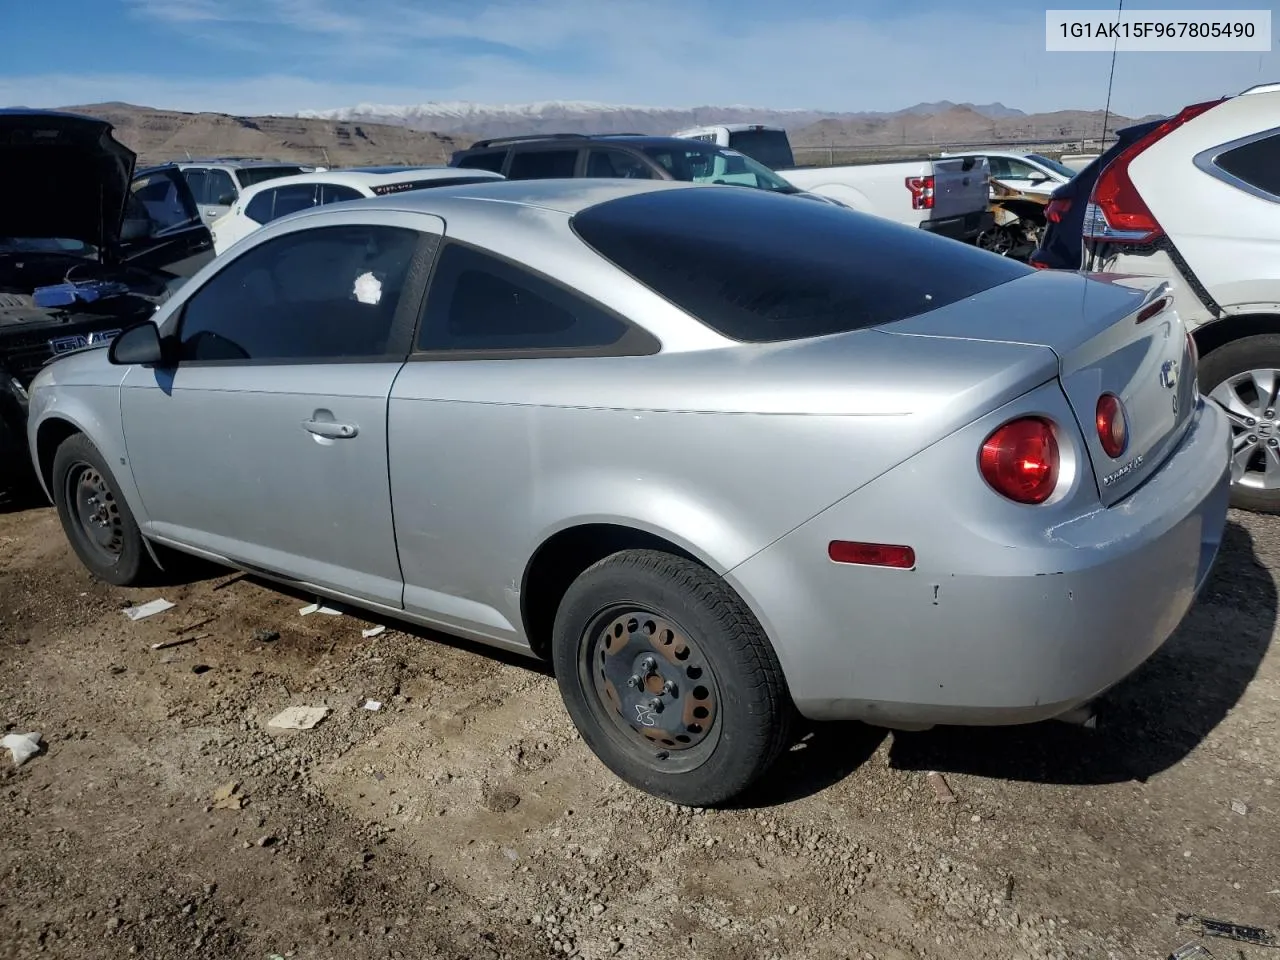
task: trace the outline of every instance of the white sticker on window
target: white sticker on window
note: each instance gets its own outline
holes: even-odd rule
[[[365,272],[357,277],[354,284],[354,297],[361,303],[376,305],[380,301],[382,294],[382,283],[370,272]]]

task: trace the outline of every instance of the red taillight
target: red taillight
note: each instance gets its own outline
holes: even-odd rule
[[[1045,217],[1049,222],[1060,223],[1063,217],[1070,209],[1072,202],[1070,198],[1063,198],[1059,199],[1051,199],[1045,210]]]
[[[932,209],[934,205],[935,178],[931,175],[920,177],[907,177],[904,182],[912,194],[912,209]]]
[[[1085,218],[1083,234],[1086,238],[1115,243],[1146,243],[1161,235],[1164,231],[1133,184],[1128,172],[1131,162],[1143,152],[1179,127],[1223,101],[1223,99],[1188,106],[1175,116],[1165,121],[1125,148],[1103,169],[1094,186]]]
[[[1118,397],[1109,393],[1104,393],[1099,397],[1096,407],[1096,428],[1101,445],[1105,453],[1113,459],[1117,458],[1126,450],[1128,440],[1127,421],[1123,405]]]
[[[841,541],[830,541],[828,552],[830,560],[838,563],[877,566],[904,569],[909,569],[915,566],[914,549],[908,546],[863,542]]]
[[[1047,269],[1051,269],[1047,263],[1035,260],[1028,260],[1028,264],[1034,268],[1040,270]]]
[[[1000,494],[1019,503],[1041,504],[1051,496],[1057,485],[1060,462],[1059,450],[1052,422],[1038,417],[1028,417],[1006,423],[990,435],[981,448],[979,460],[980,471],[988,484]]]

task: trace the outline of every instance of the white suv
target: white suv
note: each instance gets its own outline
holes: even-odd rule
[[[1189,106],[1130,144],[1102,170],[1088,200],[1083,227],[1085,269],[1117,273],[1165,276],[1172,282],[1176,309],[1194,335],[1201,359],[1197,368],[1201,390],[1227,410],[1235,430],[1235,480],[1231,499],[1235,507],[1280,514],[1280,82],[1253,87],[1236,96]]]
[[[181,171],[193,193],[202,218],[206,224],[211,224],[229,211],[245,190],[267,180],[325,169],[309,165],[245,158],[222,158],[207,160],[177,161],[174,165]]]

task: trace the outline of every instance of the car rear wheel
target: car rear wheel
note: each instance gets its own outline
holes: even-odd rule
[[[629,550],[611,555],[583,572],[570,587],[557,610],[551,651],[560,690],[571,718],[590,749],[621,779],[657,797],[689,806],[716,806],[741,793],[767,770],[785,745],[793,711],[776,654],[750,610],[722,579],[694,561],[657,551]]]
[[[154,570],[138,526],[127,504],[120,495],[118,484],[98,449],[83,434],[75,434],[64,441],[56,451],[53,463],[51,488],[61,523],[71,545],[80,560],[95,577],[116,586],[129,586],[139,582]]]
[[[1231,422],[1233,435],[1234,476],[1231,499],[1232,506],[1257,512],[1280,513],[1280,335],[1258,335],[1234,341],[1208,353],[1199,365],[1198,376],[1202,392],[1225,411]]]

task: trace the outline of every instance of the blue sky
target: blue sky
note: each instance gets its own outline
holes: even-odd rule
[[[999,102],[1030,111],[1103,106],[1110,54],[1044,52],[1044,3],[937,0],[425,0],[9,0],[0,16],[6,43],[0,70],[0,105],[54,106],[112,100],[176,109],[263,113],[350,106],[359,103],[408,104],[436,100],[518,103],[555,98],[653,106],[748,105],[844,110],[901,108],[924,100]],[[1128,116],[1164,111],[1280,78],[1280,51],[1268,53],[1121,53],[1117,66],[1112,108]],[[1130,2],[1125,8],[1264,8],[1262,3]],[[1059,1],[1054,8],[1093,9],[1108,3]]]

